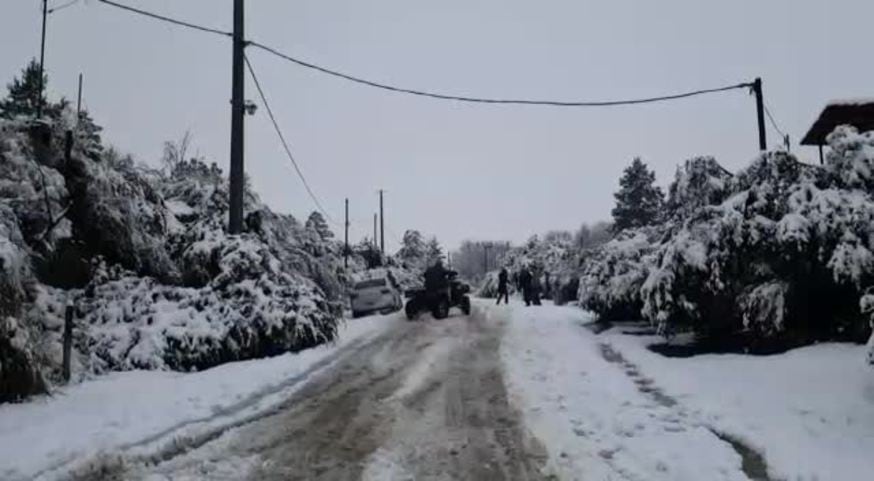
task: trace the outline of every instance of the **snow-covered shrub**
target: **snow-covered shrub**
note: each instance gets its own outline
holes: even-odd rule
[[[871,150],[835,145],[825,169],[801,164],[792,155],[782,152],[764,154],[733,178],[721,178],[712,196],[701,191],[674,205],[691,204],[693,198],[707,198],[716,202],[687,211],[679,210],[670,236],[657,250],[657,267],[651,271],[643,287],[644,316],[664,327],[687,327],[712,339],[741,334],[751,342],[766,342],[769,338],[788,346],[830,338],[860,339],[868,330],[857,304],[862,288],[870,284],[874,270],[874,256],[871,251],[874,220],[874,200],[867,189],[865,172]],[[831,139],[845,144],[860,143],[859,135],[841,128]],[[679,174],[675,185],[687,177]],[[683,190],[672,186],[671,193]]]
[[[635,229],[628,229],[619,234],[616,238],[587,253],[582,260],[583,269],[579,279],[579,300],[580,306],[597,314],[601,320],[624,320],[640,318],[640,310],[643,304],[640,293],[643,284],[653,266],[653,252],[660,233],[660,229],[651,227]]]
[[[246,235],[232,236],[227,234],[227,183],[218,168],[196,159],[178,162],[169,174],[137,165],[130,157],[102,147],[98,128],[86,117],[79,125],[69,108],[59,107],[51,120],[36,124],[25,118],[0,119],[0,373],[0,402],[25,396],[44,388],[42,372],[49,381],[59,380],[64,304],[71,299],[82,317],[74,331],[74,380],[89,372],[136,368],[189,369],[306,348],[334,338],[346,280],[342,270],[341,248],[315,218],[306,228],[292,217],[271,212],[249,191],[245,197]],[[74,130],[71,161],[62,162],[65,131]]]
[[[28,299],[28,290],[33,281],[27,261],[26,245],[18,226],[16,217],[10,208],[0,202],[0,402],[12,401],[31,394],[43,392],[45,388],[39,367],[33,357],[32,348],[32,340],[26,326],[21,324],[20,319],[24,304]]]
[[[267,356],[307,348],[334,338],[336,323],[335,313],[318,288],[309,280],[295,274],[282,271],[280,262],[259,242],[247,234],[229,241],[219,252],[219,273],[206,286],[198,288],[164,285],[151,278],[139,277],[117,270],[98,275],[98,282],[88,288],[76,307],[84,315],[84,333],[79,339],[81,351],[90,353],[89,369],[95,372],[123,369],[201,369],[229,361]]]
[[[669,216],[680,219],[684,218],[703,206],[718,204],[726,198],[729,191],[732,174],[718,164],[713,157],[696,157],[686,161],[682,167],[678,167],[675,177],[669,188],[666,208]]]

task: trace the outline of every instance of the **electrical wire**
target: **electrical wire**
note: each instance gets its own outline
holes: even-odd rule
[[[770,111],[766,103],[763,103],[764,110],[768,118],[771,125],[776,132],[780,135],[781,139],[786,137],[786,134],[780,129]]]
[[[47,10],[47,14],[51,14],[55,12],[59,11],[72,6],[78,3],[79,3],[80,0],[71,0],[61,5],[54,7],[51,8]]]
[[[201,31],[220,35],[228,37],[233,37],[232,33],[179,20],[140,9],[112,1],[113,0],[98,0],[98,2],[124,10],[151,18],[171,23],[177,25]]]
[[[401,87],[366,79],[305,61],[281,52],[274,48],[255,41],[247,41],[246,45],[258,48],[297,65],[335,77],[370,87],[393,92],[444,100],[472,103],[512,105],[530,105],[558,107],[603,107],[641,104],[681,99],[689,97],[752,87],[752,83],[747,82],[722,87],[698,90],[668,95],[647,98],[599,101],[575,101],[553,100],[489,98],[454,95]],[[155,19],[198,30],[228,37],[234,37],[232,33],[175,19],[118,3],[111,0],[97,0],[102,3]]]
[[[244,55],[244,59],[249,72],[252,77],[260,98],[266,109],[269,117],[289,159],[310,197],[318,209],[325,217],[330,222],[336,227],[339,226],[327,212],[311,188],[308,182],[302,172],[293,154],[285,137],[280,128],[256,74],[247,56]]]
[[[600,101],[573,101],[551,100],[514,99],[486,98],[452,95],[399,87],[362,78],[324,67],[287,55],[273,48],[254,41],[248,41],[247,45],[261,49],[276,56],[303,67],[356,83],[388,91],[438,99],[470,103],[524,105],[533,105],[557,107],[601,107],[642,104],[680,99],[695,96],[732,90],[749,88],[752,83],[743,83],[721,87],[648,98]]]

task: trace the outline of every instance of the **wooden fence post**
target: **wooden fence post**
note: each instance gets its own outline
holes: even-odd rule
[[[65,312],[65,319],[63,339],[63,377],[66,382],[69,382],[71,375],[71,359],[74,306],[71,300],[68,300]]]

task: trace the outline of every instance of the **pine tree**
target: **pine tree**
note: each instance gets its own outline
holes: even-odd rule
[[[631,164],[624,171],[620,181],[620,189],[614,195],[617,204],[611,212],[614,220],[613,231],[618,232],[625,229],[639,227],[653,224],[658,221],[661,212],[663,201],[663,194],[660,188],[654,185],[655,179],[655,174],[647,168],[640,158],[635,158]]]
[[[315,211],[310,214],[305,224],[305,227],[317,233],[322,240],[328,240],[333,238],[334,236],[323,216],[320,212]]]
[[[431,265],[444,257],[442,248],[439,243],[436,237],[431,237],[428,241],[425,247],[425,260],[427,265]]]
[[[12,82],[7,85],[8,91],[8,97],[0,101],[0,115],[5,118],[11,118],[21,115],[34,116],[36,113],[40,87],[40,64],[33,58],[23,70],[20,78],[14,78]],[[45,88],[42,94],[42,99],[43,105],[46,105]],[[43,86],[47,85],[47,76],[43,74]]]
[[[418,230],[408,230],[403,234],[402,245],[397,254],[401,261],[408,266],[412,267],[414,266],[419,267],[424,262],[426,247],[422,235]]]

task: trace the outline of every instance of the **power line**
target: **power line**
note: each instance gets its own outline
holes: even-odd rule
[[[698,90],[675,94],[647,98],[600,101],[574,101],[552,100],[488,98],[453,95],[395,86],[366,79],[308,62],[283,53],[274,48],[255,41],[247,41],[246,45],[258,48],[297,65],[329,75],[366,86],[393,92],[444,100],[472,103],[514,105],[533,105],[559,107],[603,107],[641,104],[674,100],[701,95],[751,87],[753,84],[747,82],[722,87]],[[232,37],[232,33],[175,19],[118,3],[111,0],[98,0],[99,2],[155,19],[198,30],[228,37]]]
[[[310,197],[318,209],[326,218],[330,222],[336,226],[339,226],[326,211],[309,185],[289,147],[284,135],[281,130],[270,106],[256,74],[247,56],[244,56],[245,63],[252,77],[260,98],[266,109],[269,117],[287,155]]]
[[[457,101],[471,103],[529,105],[534,105],[558,107],[602,107],[640,104],[672,100],[737,89],[745,89],[751,87],[751,83],[743,83],[721,87],[648,98],[601,101],[573,101],[487,98],[452,95],[412,89],[394,86],[373,81],[334,70],[292,57],[266,45],[253,41],[249,41],[248,45],[259,48],[276,56],[303,67],[363,85],[394,92],[445,100]]]
[[[55,7],[48,9],[47,13],[50,14],[64,9],[72,6],[78,3],[79,3],[80,0],[69,0],[69,1],[65,3]]]
[[[785,139],[786,135],[778,126],[766,103],[764,107],[765,112],[768,118],[770,123],[774,129],[780,136],[780,137]]]
[[[119,3],[109,0],[97,0],[101,3],[134,13],[155,19],[171,23],[177,25],[201,31],[220,35],[232,38],[233,34],[230,32],[198,25],[147,11]]]

